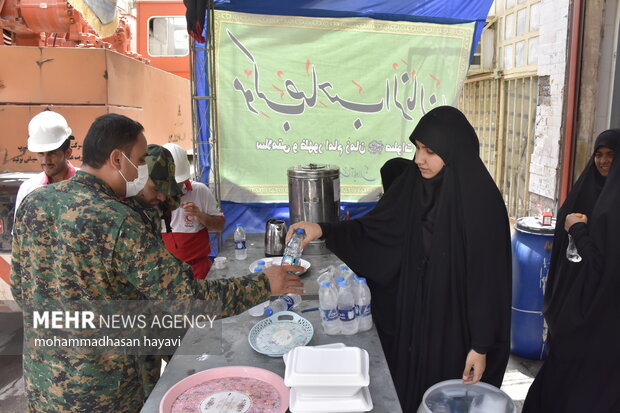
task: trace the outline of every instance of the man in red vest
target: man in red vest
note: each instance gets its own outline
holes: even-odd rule
[[[190,166],[185,149],[178,145],[171,143],[163,145],[173,155],[175,166],[175,179],[182,191],[181,200],[181,207],[172,212],[171,225],[172,232],[167,232],[166,228],[162,225],[162,236],[167,250],[181,260],[191,265],[196,278],[202,279],[206,277],[211,266],[209,255],[211,251],[210,246],[209,231],[220,231],[224,229],[225,219],[217,204],[215,197],[209,188],[204,184],[190,179]]]

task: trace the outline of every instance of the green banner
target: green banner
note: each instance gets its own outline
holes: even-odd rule
[[[288,200],[288,167],[312,163],[337,165],[340,169],[341,201],[375,201],[381,187],[379,169],[386,160],[396,157],[413,158],[414,148],[408,138],[421,116],[436,106],[453,104],[465,78],[475,23],[452,25],[382,21],[358,18],[315,18],[261,15],[215,11],[217,140],[223,199],[239,202],[271,202]]]

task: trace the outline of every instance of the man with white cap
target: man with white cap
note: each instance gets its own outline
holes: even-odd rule
[[[172,212],[171,223],[172,232],[166,232],[165,226],[162,226],[162,236],[167,250],[179,259],[191,265],[196,278],[202,279],[206,277],[211,266],[211,262],[209,258],[210,248],[209,230],[214,231],[220,231],[224,230],[225,218],[217,206],[216,199],[208,187],[203,183],[190,180],[190,166],[185,149],[178,145],[171,143],[162,145],[173,155],[175,166],[175,179],[182,191],[181,200],[181,207]]]
[[[63,116],[50,110],[45,110],[32,118],[29,124],[28,150],[35,153],[43,171],[37,175],[22,183],[17,193],[15,211],[16,212],[24,197],[37,188],[49,184],[62,181],[75,175],[76,169],[69,161],[72,151],[70,144],[72,130]]]

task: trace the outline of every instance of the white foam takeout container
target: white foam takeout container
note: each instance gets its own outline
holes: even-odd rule
[[[295,388],[298,397],[344,397],[353,396],[370,383],[369,372],[369,357],[367,351],[358,347],[332,346],[321,347],[301,346],[293,349],[283,356],[286,366],[284,379],[286,386]]]
[[[296,388],[290,389],[290,411],[293,413],[304,413],[308,412],[317,413],[336,413],[367,412],[373,410],[373,405],[368,387],[364,387],[353,396],[343,397],[307,397],[299,396]]]

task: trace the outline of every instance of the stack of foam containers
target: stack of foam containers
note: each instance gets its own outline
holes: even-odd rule
[[[297,347],[283,356],[286,365],[284,381],[287,386],[291,387],[289,406],[291,413],[332,413],[365,412],[373,410],[373,406],[368,387],[370,382],[369,373],[369,357],[366,350],[355,347],[347,347],[341,343],[329,345],[312,347],[308,346]]]

